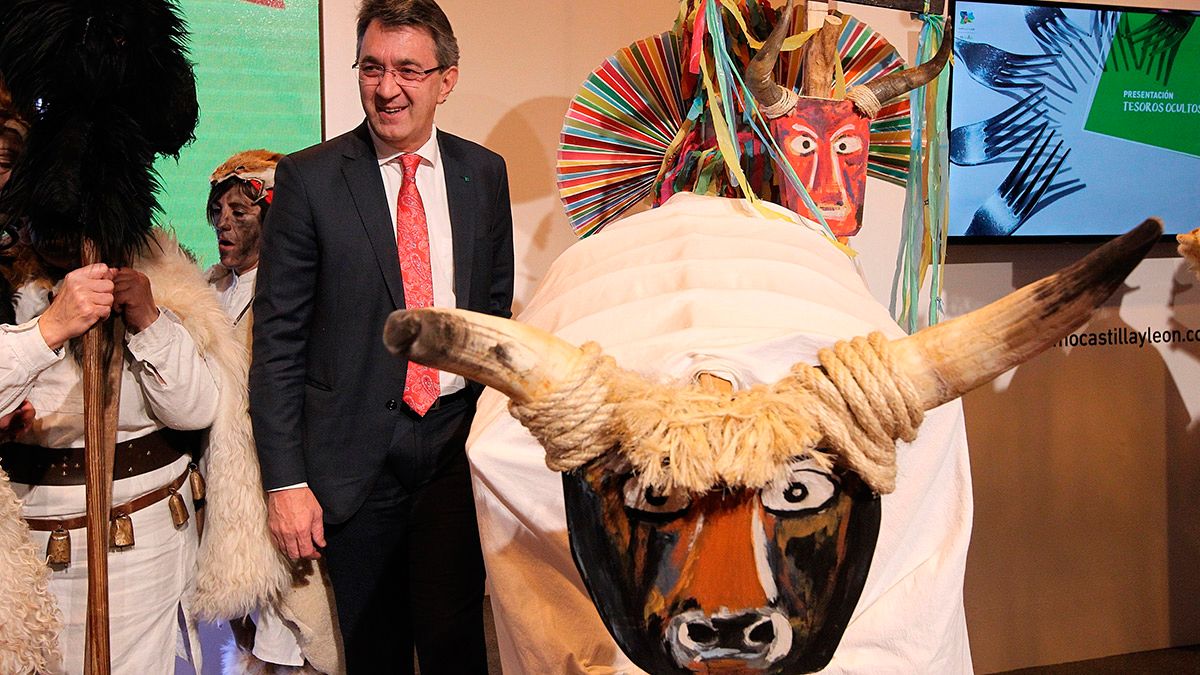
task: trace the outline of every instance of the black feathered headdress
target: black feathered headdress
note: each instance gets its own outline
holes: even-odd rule
[[[157,155],[177,155],[192,138],[198,114],[193,69],[186,57],[186,28],[172,0],[4,0],[0,5],[0,72],[16,107],[30,123],[25,150],[0,198],[0,212],[25,220],[36,240],[75,247],[84,235],[98,243],[103,261],[120,266],[146,241],[159,208],[155,195],[159,180],[152,166]]]

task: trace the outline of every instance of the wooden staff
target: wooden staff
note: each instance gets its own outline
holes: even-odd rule
[[[113,472],[118,409],[123,361],[122,350],[123,324],[110,317],[114,329],[111,341],[106,339],[106,322],[96,322],[83,336],[83,366],[88,585],[85,654],[85,674],[90,675],[109,675],[110,668],[108,556]],[[101,262],[99,250],[94,240],[83,238],[81,250],[83,266]],[[104,352],[111,345],[111,360],[105,365]]]

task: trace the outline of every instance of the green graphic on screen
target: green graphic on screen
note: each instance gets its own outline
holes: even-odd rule
[[[1200,71],[1200,30],[1190,30],[1192,17],[1174,17],[1158,14],[1126,13],[1122,17],[1085,124],[1085,130],[1200,157],[1200,79],[1193,74]]]
[[[159,223],[174,229],[181,242],[196,254],[204,267],[215,263],[218,259],[215,238],[205,218],[208,179],[213,169],[235,152],[261,147],[287,154],[321,141],[319,0],[180,0],[179,5],[187,21],[190,34],[190,57],[194,63],[201,114],[195,142],[183,149],[178,163],[172,158],[160,159],[156,164],[164,186],[159,198],[164,210]]]

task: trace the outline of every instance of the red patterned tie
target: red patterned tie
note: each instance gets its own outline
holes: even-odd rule
[[[413,153],[400,156],[403,167],[403,181],[399,191],[397,206],[397,244],[406,309],[415,309],[433,306],[433,289],[427,221],[422,201],[415,182],[416,170],[421,158]],[[428,411],[440,394],[439,373],[434,368],[410,362],[408,366],[403,401],[421,417]]]

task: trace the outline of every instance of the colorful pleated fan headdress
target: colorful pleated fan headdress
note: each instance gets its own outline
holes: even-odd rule
[[[777,172],[787,172],[763,119],[757,115],[741,74],[762,42],[755,35],[766,35],[779,13],[757,2],[741,0],[684,0],[673,30],[633,43],[608,59],[588,77],[567,111],[558,154],[558,184],[569,220],[578,237],[592,234],[648,197],[655,206],[679,191],[778,202]],[[904,67],[895,49],[871,28],[849,16],[841,15],[845,24],[837,43],[842,82],[851,87]],[[908,166],[908,100],[903,98],[886,106],[873,122],[869,174],[898,183],[906,181]],[[802,75],[801,57],[795,52],[814,31],[807,31],[788,38],[776,69],[778,81],[798,84]]]

